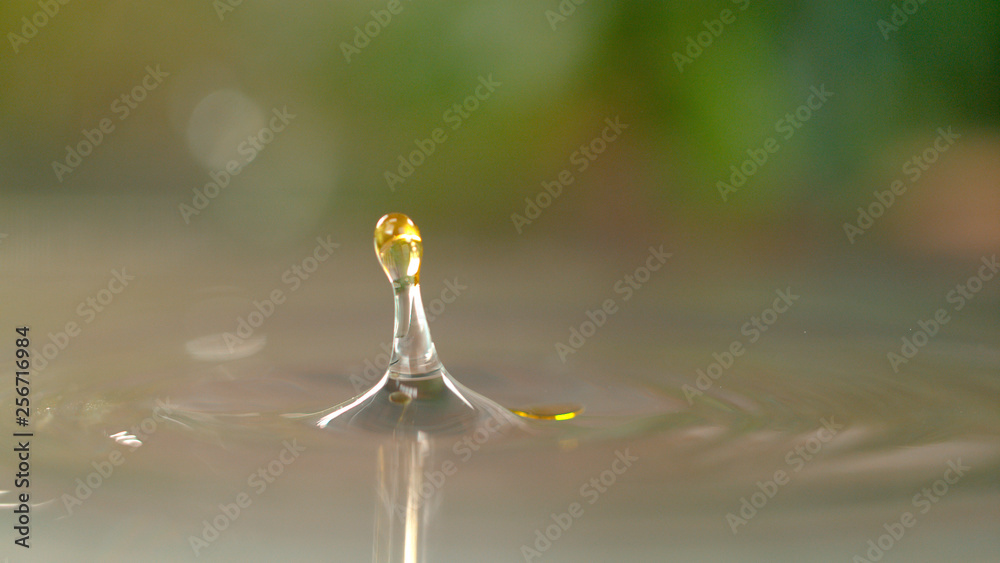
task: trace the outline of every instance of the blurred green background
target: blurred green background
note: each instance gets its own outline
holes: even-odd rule
[[[779,251],[825,247],[880,253],[888,251],[977,256],[1000,243],[1000,110],[998,2],[640,2],[364,1],[70,2],[17,0],[0,5],[0,28],[7,38],[0,53],[0,177],[6,230],[61,228],[113,237],[189,236],[276,251],[311,238],[329,225],[366,234],[385,211],[404,211],[439,233],[503,243],[528,244],[548,237],[610,243],[668,234],[717,250],[755,240]],[[844,227],[898,178],[909,187],[864,234],[850,241]],[[722,200],[718,186],[771,136],[781,146],[739,190]],[[904,162],[930,147],[942,126],[961,136],[916,182],[903,173]],[[788,140],[776,135],[776,124],[807,101],[812,86],[834,93]],[[404,181],[390,188],[386,175],[440,127],[446,135]],[[584,171],[573,154],[601,134],[607,117],[629,125]],[[574,180],[529,225],[513,220],[565,169]],[[245,142],[269,124],[273,110],[285,108],[295,118],[248,162]],[[104,118],[115,127],[69,174],[54,171]],[[240,172],[196,215],[183,210],[231,160]],[[453,107],[474,95],[481,77],[500,83],[457,123]],[[167,75],[152,89],[137,92],[150,67]],[[144,97],[123,114],[129,93]]]

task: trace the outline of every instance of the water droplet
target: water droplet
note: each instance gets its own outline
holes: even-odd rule
[[[394,213],[383,216],[376,225],[374,239],[375,251],[387,275],[394,286],[406,286],[419,284],[419,272],[422,253],[422,242],[418,228],[408,216],[398,213]]]
[[[501,420],[515,428],[520,425],[519,419],[505,408],[463,386],[450,375],[439,360],[426,318],[420,291],[420,268],[423,255],[423,246],[419,230],[412,220],[404,214],[394,213],[382,217],[377,223],[374,234],[375,252],[392,286],[395,308],[392,352],[386,373],[370,390],[347,402],[322,413],[316,424],[322,428],[349,427],[381,432],[461,433],[475,431],[488,419]]]

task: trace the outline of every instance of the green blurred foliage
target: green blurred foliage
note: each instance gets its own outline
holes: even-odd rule
[[[516,236],[510,217],[565,167],[576,148],[599,134],[605,117],[620,116],[631,128],[530,227],[533,233],[555,235],[588,220],[600,236],[630,231],[629,224],[681,222],[702,229],[797,226],[804,220],[829,220],[832,230],[884,180],[886,148],[909,143],[941,126],[996,130],[999,103],[997,2],[927,2],[887,39],[878,27],[899,2],[745,2],[653,2],[585,2],[553,28],[545,12],[561,9],[558,0],[533,3],[402,0],[402,9],[348,64],[342,48],[386,1],[285,3],[247,0],[219,17],[212,2],[69,2],[16,54],[8,38],[0,52],[0,188],[5,193],[58,198],[127,194],[183,203],[211,172],[187,149],[175,87],[185,83],[188,94],[235,87],[266,109],[286,104],[300,115],[297,125],[314,150],[274,150],[264,154],[275,193],[267,205],[302,196],[302,207],[337,222],[367,224],[387,209],[438,217],[458,231],[475,227],[507,237]],[[88,162],[62,183],[55,181],[50,163],[106,113],[110,100],[130,89],[153,62],[172,72],[170,92],[150,99]],[[775,122],[804,102],[810,87],[824,84],[836,94],[731,201],[722,202],[714,184],[773,133]],[[474,91],[478,77],[492,74],[503,85],[394,192],[387,188],[384,173],[443,122],[442,113]],[[674,58],[726,8],[736,16],[681,73]],[[38,2],[18,0],[0,5],[0,32],[16,33],[39,8]],[[269,216],[263,203],[239,208],[261,216],[246,224],[266,225]],[[200,218],[210,226],[229,208],[219,205]],[[301,163],[327,159],[331,171],[314,172]],[[258,170],[249,170],[233,180],[231,192]]]

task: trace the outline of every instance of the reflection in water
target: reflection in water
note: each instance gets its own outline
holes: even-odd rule
[[[108,436],[111,438],[117,443],[131,447],[136,448],[144,444],[136,436],[123,431]]]
[[[432,466],[433,452],[432,441],[427,433],[419,431],[414,435],[395,436],[391,442],[380,446],[377,459],[376,506],[375,535],[373,549],[373,563],[389,563],[393,562],[416,563],[426,560],[426,543],[424,539],[435,509],[441,500],[440,484],[435,483],[427,472]]]
[[[248,319],[248,312],[257,311],[256,305],[243,288],[232,286],[216,286],[200,290],[196,299],[185,309],[185,322],[188,339],[185,343],[185,350],[191,358],[206,362],[219,362],[237,360],[251,356],[262,351],[266,344],[266,335],[260,329],[260,324],[250,325]]]
[[[266,335],[258,335],[228,343],[224,334],[213,334],[190,340],[185,343],[185,349],[192,358],[204,361],[214,361],[235,360],[245,358],[260,352],[266,344]]]
[[[512,409],[513,413],[525,418],[541,420],[569,420],[574,418],[584,411],[584,405],[573,403],[566,404],[556,404],[534,405],[527,406],[521,409]]]

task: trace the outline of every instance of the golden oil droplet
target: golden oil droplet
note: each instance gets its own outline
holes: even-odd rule
[[[534,405],[519,409],[510,409],[513,413],[524,418],[543,420],[568,420],[573,418],[582,413],[584,409],[583,405],[575,403]]]
[[[391,355],[383,377],[370,389],[348,401],[317,414],[316,425],[321,428],[341,429],[357,428],[403,436],[472,433],[495,420],[506,421],[513,427],[523,427],[524,423],[507,409],[463,386],[450,375],[439,359],[431,336],[422,301],[419,280],[423,249],[420,231],[410,218],[400,213],[383,215],[374,229],[374,250],[392,285],[395,309]]]
[[[419,284],[419,275],[422,252],[422,243],[419,230],[410,218],[400,213],[391,213],[381,217],[376,226],[374,236],[374,246],[383,269],[396,288]]]
[[[411,397],[407,393],[400,391],[394,391],[389,396],[389,401],[396,404],[405,405],[411,401]]]

